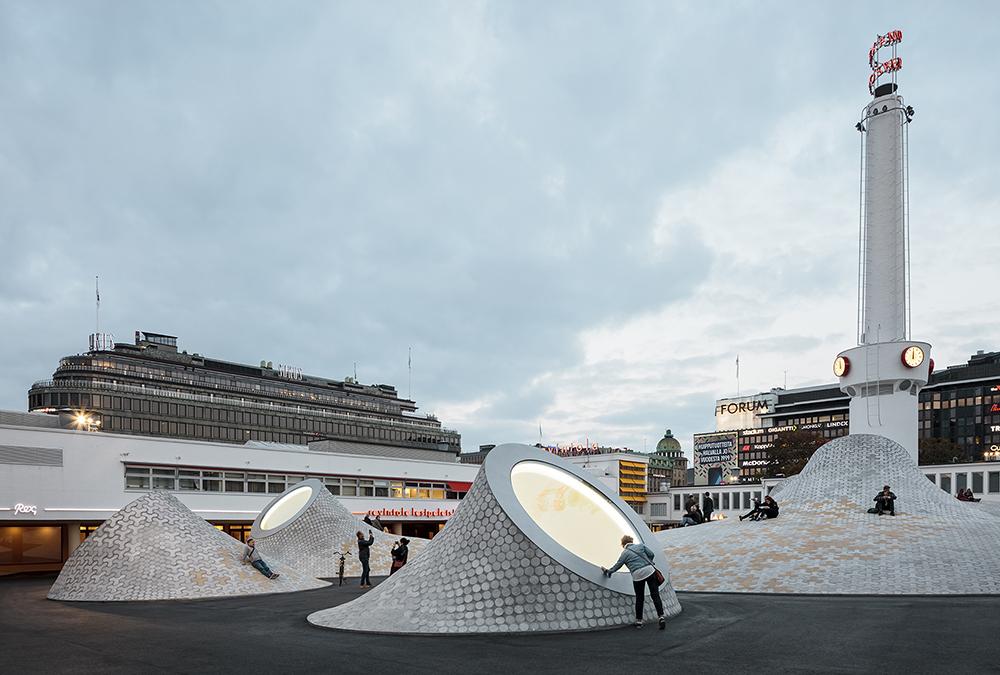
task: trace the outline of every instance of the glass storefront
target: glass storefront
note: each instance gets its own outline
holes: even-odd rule
[[[0,565],[60,564],[63,560],[63,527],[59,525],[19,525],[15,526],[0,526]]]

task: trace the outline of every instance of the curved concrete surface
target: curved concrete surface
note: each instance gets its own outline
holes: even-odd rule
[[[331,578],[338,576],[339,560],[341,552],[350,552],[345,561],[345,577],[361,577],[361,565],[358,559],[357,532],[361,531],[366,538],[370,529],[376,539],[370,550],[370,566],[372,576],[388,575],[391,563],[391,548],[400,537],[375,530],[349,511],[328,491],[323,483],[316,479],[309,479],[296,484],[277,497],[260,512],[252,527],[252,534],[262,554],[289,564],[299,570],[317,577]],[[413,537],[408,546],[408,563],[421,554],[430,540]]]
[[[322,587],[328,584],[264,556],[265,561],[280,575],[278,579],[268,579],[250,565],[242,562],[243,544],[217,529],[191,511],[170,493],[156,491],[138,498],[111,516],[72,553],[49,592],[49,599],[75,601],[125,601],[206,598],[288,592]]]
[[[928,481],[903,447],[881,436],[851,435],[828,442],[817,450],[801,474],[790,478],[772,493],[781,506],[778,519],[760,522],[728,520],[657,533],[673,570],[676,590],[718,592],[862,594],[1000,594],[1000,571],[991,563],[1000,552],[1000,520],[974,504],[960,502]],[[885,483],[897,494],[896,518],[865,513]]]
[[[430,542],[424,554],[358,600],[309,615],[308,620],[315,625],[343,630],[381,633],[440,634],[556,632],[616,627],[634,620],[634,593],[628,573],[619,573],[607,580],[599,566],[611,566],[620,552],[620,534],[612,534],[611,552],[598,563],[582,558],[593,554],[581,548],[578,555],[557,542],[573,535],[560,529],[581,527],[578,518],[588,518],[597,509],[613,508],[611,520],[633,532],[655,551],[655,539],[633,510],[586,472],[553,455],[529,446],[505,445],[492,450],[471,489],[443,531]],[[515,466],[527,462],[543,464],[563,474],[540,492],[529,485],[518,496],[510,478]],[[659,588],[667,616],[677,615],[682,609],[668,581]],[[644,617],[656,619],[652,601],[646,597]],[[669,572],[661,555],[654,560],[669,580]]]

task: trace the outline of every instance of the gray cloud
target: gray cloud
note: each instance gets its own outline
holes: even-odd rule
[[[766,225],[759,226],[760,253],[753,262],[727,260],[708,236],[740,229],[744,213],[733,213],[712,232],[685,225],[664,245],[653,236],[663,193],[706,182],[727,158],[759,145],[789,111],[864,101],[864,51],[874,32],[900,19],[915,58],[905,75],[926,132],[914,157],[914,184],[928,189],[943,175],[990,176],[998,143],[997,130],[975,123],[973,107],[955,105],[954,94],[971,86],[989,99],[995,58],[969,42],[966,29],[998,11],[988,3],[942,12],[834,8],[728,4],[724,12],[696,5],[635,2],[619,7],[475,3],[388,4],[377,6],[249,3],[236,7],[210,3],[4,4],[0,13],[0,320],[15,348],[0,374],[0,407],[22,409],[30,381],[49,376],[60,356],[83,349],[93,322],[93,276],[102,275],[102,324],[126,340],[135,328],[177,333],[188,350],[251,363],[263,358],[296,363],[312,373],[341,377],[357,362],[360,379],[406,385],[406,347],[414,347],[414,395],[428,412],[483,401],[477,417],[458,423],[468,446],[525,436],[552,411],[561,380],[531,384],[536,378],[570,372],[586,358],[580,335],[591,329],[622,326],[691,298],[722,269],[738,284],[766,286],[746,315],[775,323],[773,349],[807,351],[815,339],[780,324],[793,298],[853,292],[852,221],[844,222],[844,256],[833,256],[824,242],[808,255],[780,248]],[[693,431],[711,426],[710,382],[701,373],[731,358],[724,343],[709,354],[676,354],[672,378],[693,388],[699,407],[675,397],[611,413],[594,423],[629,429],[630,437],[603,440],[625,445],[670,426]],[[824,129],[792,166],[827,181],[826,165],[854,170],[854,151]],[[829,198],[789,195],[802,203],[795,220],[805,234],[816,220],[837,221]],[[706,319],[706,339],[738,341],[731,326]],[[832,196],[853,190],[857,176],[836,174]],[[967,189],[970,200],[991,198],[982,180]]]

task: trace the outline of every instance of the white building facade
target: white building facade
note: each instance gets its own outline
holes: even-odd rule
[[[202,518],[244,540],[256,515],[278,493],[307,478],[319,478],[354,514],[375,516],[393,533],[430,537],[447,522],[477,474],[480,466],[394,457],[322,452],[303,446],[269,444],[241,445],[0,424],[0,574],[58,569],[79,542],[118,509],[151,490],[168,490]]]

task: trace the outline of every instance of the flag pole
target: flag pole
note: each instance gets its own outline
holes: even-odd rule
[[[408,399],[412,401],[412,347],[408,347]]]

